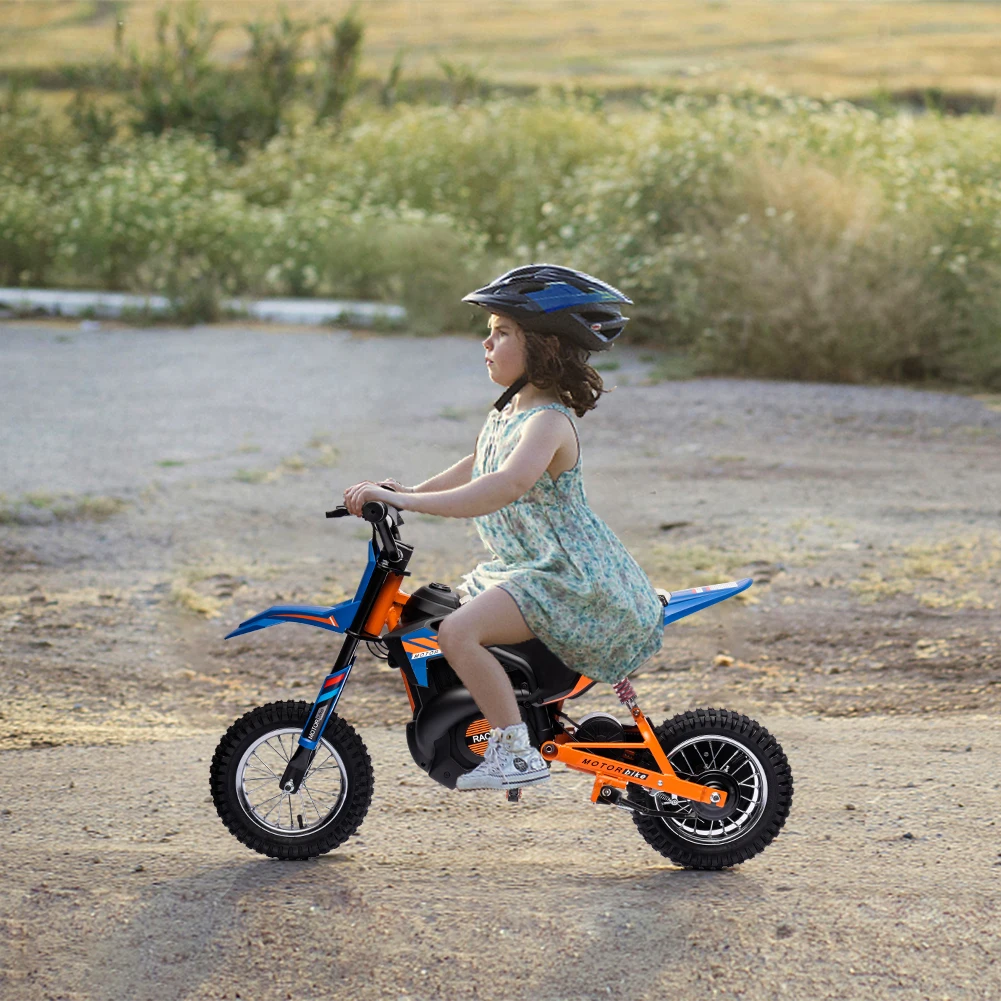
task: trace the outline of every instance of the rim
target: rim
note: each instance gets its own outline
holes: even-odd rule
[[[344,802],[348,786],[346,770],[341,756],[326,739],[322,739],[297,793],[287,793],[277,787],[281,776],[296,747],[301,729],[283,728],[270,731],[252,743],[244,753],[238,765],[235,780],[241,806],[253,823],[272,833],[295,838],[309,836],[330,822],[340,810]]]
[[[724,736],[697,736],[684,741],[668,754],[669,763],[680,778],[727,791],[727,803],[721,808],[680,798],[675,795],[661,792],[654,795],[657,808],[663,815],[662,821],[678,836],[691,843],[707,846],[726,844],[746,834],[756,823],[763,812],[768,794],[767,781],[761,761],[742,744],[732,738]]]

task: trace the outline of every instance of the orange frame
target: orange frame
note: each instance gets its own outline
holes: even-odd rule
[[[674,794],[680,797],[720,808],[725,805],[727,794],[725,790],[717,789],[680,779],[673,770],[647,718],[637,706],[632,705],[630,711],[643,739],[642,743],[616,741],[576,744],[564,735],[542,744],[541,753],[548,761],[561,761],[572,769],[596,775],[590,801],[595,802],[602,796],[602,789],[609,786],[623,791],[631,783],[646,787],[654,791]],[[617,748],[648,749],[661,771],[653,771],[593,753],[594,749]]]
[[[541,753],[549,761],[561,761],[571,769],[596,775],[590,801],[596,802],[602,794],[602,789],[610,786],[624,791],[630,782],[661,792],[672,793],[680,797],[718,807],[725,805],[727,794],[725,790],[715,789],[678,778],[659,743],[647,718],[636,704],[631,704],[630,711],[643,739],[643,743],[599,742],[577,745],[564,735],[542,744]],[[392,629],[397,626],[403,607],[411,596],[399,588],[404,579],[402,575],[390,573],[382,587],[363,628],[365,633],[378,638],[384,624]],[[635,749],[644,748],[651,753],[660,771],[650,771],[592,753],[594,749],[623,748]],[[404,672],[400,670],[412,711],[415,704]]]

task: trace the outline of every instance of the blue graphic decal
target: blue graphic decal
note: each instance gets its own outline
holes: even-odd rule
[[[546,313],[552,312],[572,306],[594,302],[611,301],[616,302],[620,299],[615,295],[606,291],[597,291],[590,293],[586,293],[567,283],[551,283],[544,289],[534,292],[527,292],[526,296],[540,305]]]
[[[353,663],[345,668],[325,678],[310,714],[298,740],[299,744],[309,749],[316,749],[330,717],[334,710],[352,669]]]
[[[402,644],[418,685],[427,688],[427,660],[443,656],[437,644],[437,631],[426,626],[415,630],[402,636]]]
[[[369,539],[368,548],[368,558],[366,567],[355,595],[352,601],[360,603],[362,597],[367,587],[375,567],[376,560],[374,543]]]

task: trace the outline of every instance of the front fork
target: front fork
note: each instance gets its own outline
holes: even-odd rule
[[[342,667],[337,667],[325,678],[298,740],[298,745],[280,779],[280,785],[283,792],[288,793],[297,792],[312,761],[326,725],[331,717],[353,667],[353,659]]]
[[[298,740],[298,745],[279,781],[281,790],[288,794],[297,792],[312,761],[325,727],[331,716],[352,669],[358,644],[363,639],[374,639],[378,637],[400,595],[399,585],[407,573],[405,567],[412,552],[411,548],[402,544],[397,569],[380,555],[351,626],[346,630],[347,636],[330,674],[325,678]]]

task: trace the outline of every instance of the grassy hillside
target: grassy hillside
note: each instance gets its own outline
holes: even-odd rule
[[[615,0],[360,0],[359,9],[367,29],[362,73],[383,77],[399,47],[408,50],[405,75],[439,76],[439,58],[471,64],[490,80],[510,84],[570,83],[603,87],[689,85],[714,92],[745,84],[759,90],[770,87],[813,96],[860,97],[877,91],[936,90],[995,98],[1001,88],[1001,3],[843,0],[674,0],[658,3]],[[156,3],[143,0],[6,0],[0,3],[0,70],[55,67],[98,59],[109,54],[114,22],[124,20],[127,37],[146,47],[153,45]],[[232,25],[218,37],[220,59],[238,63],[247,45],[241,22],[274,14],[280,6],[275,0],[210,0],[203,6]],[[303,0],[284,4],[295,17],[341,16],[348,4]]]

